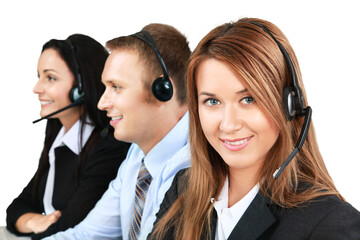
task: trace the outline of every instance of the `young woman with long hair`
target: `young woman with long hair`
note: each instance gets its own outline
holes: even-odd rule
[[[41,106],[40,116],[44,119],[48,119],[46,124],[44,147],[41,154],[37,171],[32,179],[22,192],[10,205],[7,210],[7,228],[12,232],[18,235],[30,235],[32,239],[39,239],[74,226],[81,221],[94,206],[108,187],[109,182],[116,176],[117,170],[121,162],[125,157],[130,144],[114,140],[113,133],[105,134],[108,120],[106,113],[97,109],[97,104],[105,88],[101,81],[101,76],[108,53],[102,45],[90,37],[80,34],[74,34],[63,40],[53,39],[44,44],[38,63],[38,80],[33,90],[38,96]],[[69,109],[61,110],[70,105]]]
[[[308,133],[301,149],[290,162],[275,179],[274,174],[279,167],[292,152],[301,134],[304,121],[309,120],[308,104],[296,56],[288,41],[281,31],[272,23],[260,19],[244,18],[236,22],[224,24],[214,29],[203,38],[194,51],[190,61],[187,73],[188,102],[190,118],[190,135],[192,166],[188,170],[180,172],[175,178],[158,212],[151,239],[304,239],[360,239],[360,213],[344,200],[336,188],[327,170],[319,150],[313,124],[309,121]],[[303,90],[302,104],[295,98],[294,102],[283,104],[283,98],[288,87],[293,87],[294,91]],[[288,116],[286,104],[303,105],[298,116],[291,120],[292,116]],[[292,62],[290,67],[287,55]],[[297,93],[290,93],[290,98]],[[294,75],[298,78],[295,82]]]

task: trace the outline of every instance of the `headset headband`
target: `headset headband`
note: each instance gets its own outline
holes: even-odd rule
[[[159,51],[155,42],[152,37],[147,31],[143,30],[132,35],[138,38],[139,38],[150,45],[153,49],[156,55],[159,60],[165,78],[169,78],[168,72],[164,61]]]
[[[247,22],[255,25],[259,27],[269,35],[275,42],[278,46],[284,57],[285,61],[287,64],[290,74],[291,74],[292,82],[295,92],[296,90],[295,97],[295,108],[297,111],[296,115],[301,116],[305,116],[304,99],[303,94],[299,84],[297,76],[294,65],[288,53],[285,48],[274,36],[266,27],[259,23],[254,21],[249,21]]]
[[[67,38],[64,42],[69,46],[71,50],[72,56],[75,66],[75,78],[77,83],[78,91],[79,89],[78,93],[81,94],[83,93],[82,80],[80,72],[80,69],[75,52],[75,49],[70,39],[71,38]]]

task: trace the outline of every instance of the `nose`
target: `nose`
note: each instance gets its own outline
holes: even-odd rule
[[[33,88],[33,92],[36,94],[42,94],[44,92],[40,79],[39,79]]]
[[[100,99],[97,106],[98,108],[98,109],[102,110],[106,110],[106,111],[110,109],[112,106],[110,99],[109,92],[108,94],[107,90],[106,88]]]
[[[223,114],[220,125],[220,130],[227,133],[231,133],[238,130],[243,126],[243,122],[238,111],[235,106],[233,106],[229,105],[231,106],[226,106],[223,111]]]

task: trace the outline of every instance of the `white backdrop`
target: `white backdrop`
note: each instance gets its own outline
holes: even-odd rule
[[[360,178],[360,158],[358,154],[360,130],[359,122],[359,95],[360,81],[359,76],[360,36],[358,32],[360,20],[357,1],[305,0],[301,1],[273,0],[254,1],[244,0],[209,0],[205,1],[185,0],[140,1],[108,0],[97,1],[89,0],[64,0],[60,1],[42,0],[0,1],[0,49],[1,83],[0,105],[2,110],[0,119],[1,133],[0,156],[0,225],[5,225],[6,208],[27,184],[36,170],[43,142],[45,121],[33,125],[32,121],[39,117],[40,106],[36,95],[32,93],[32,89],[37,80],[37,62],[43,43],[52,38],[63,39],[74,33],[82,33],[93,37],[103,44],[108,40],[118,36],[131,34],[138,31],[145,25],[152,22],[166,23],[174,26],[187,35],[192,51],[203,36],[217,25],[243,17],[256,17],[268,20],[279,26],[288,38],[298,57],[310,105],[313,109],[313,119],[320,148],[330,173],[343,196],[360,211],[360,192],[359,188]]]

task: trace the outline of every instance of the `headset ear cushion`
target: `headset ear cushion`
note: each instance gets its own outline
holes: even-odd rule
[[[72,103],[82,100],[84,95],[83,93],[79,93],[79,88],[76,86],[74,87],[70,90],[69,95],[70,100]]]
[[[152,91],[154,96],[159,100],[164,102],[168,101],[172,98],[173,92],[173,88],[171,82],[168,78],[164,77],[159,77],[153,82],[152,87]]]
[[[287,120],[289,120],[289,121],[295,118],[296,114],[295,103],[295,98],[294,100],[295,93],[293,88],[291,87],[287,87],[283,89],[282,102],[283,100],[283,106]]]

